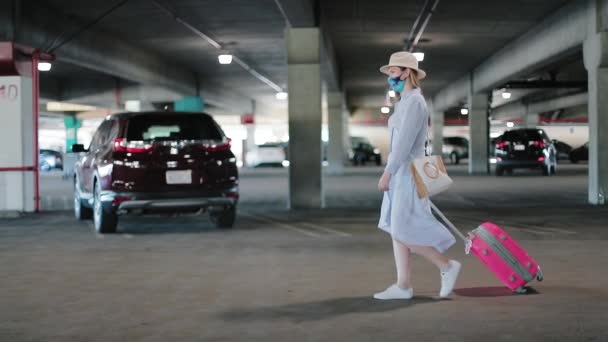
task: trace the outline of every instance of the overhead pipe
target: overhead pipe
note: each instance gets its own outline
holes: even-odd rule
[[[180,17],[167,7],[165,4],[158,0],[153,0],[157,7],[170,16],[177,22],[181,24],[187,28],[192,32],[205,40],[214,47],[219,50],[225,51],[222,45]],[[268,78],[264,76],[250,66],[238,57],[233,55],[233,60],[247,71],[257,79],[268,85],[276,91],[279,92],[283,91],[281,87],[272,81]]]

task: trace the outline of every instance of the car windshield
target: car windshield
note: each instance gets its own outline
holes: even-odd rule
[[[136,116],[129,119],[127,133],[127,140],[131,141],[154,140],[223,140],[223,134],[212,118],[205,115],[183,114],[152,114]]]

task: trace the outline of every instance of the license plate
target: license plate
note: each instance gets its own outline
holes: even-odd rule
[[[190,184],[192,183],[192,179],[191,170],[174,170],[170,171],[166,171],[166,183],[169,184]]]
[[[524,151],[526,149],[525,145],[515,145],[514,148],[514,150],[519,151]]]

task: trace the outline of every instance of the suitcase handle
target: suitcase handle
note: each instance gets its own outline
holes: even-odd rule
[[[430,204],[433,211],[440,217],[443,222],[442,223],[446,226],[465,243],[465,251],[468,255],[469,249],[470,251],[471,238],[466,236],[459,231],[443,214],[435,205],[429,198],[429,200]]]

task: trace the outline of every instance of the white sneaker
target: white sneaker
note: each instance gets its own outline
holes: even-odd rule
[[[405,289],[400,288],[398,285],[394,284],[390,286],[384,291],[374,294],[373,298],[381,300],[400,299],[411,299],[413,296],[413,288]]]
[[[445,271],[441,272],[441,287],[439,295],[440,298],[444,298],[448,297],[451,293],[454,287],[460,271],[461,269],[461,263],[454,260],[449,260],[449,268]]]

